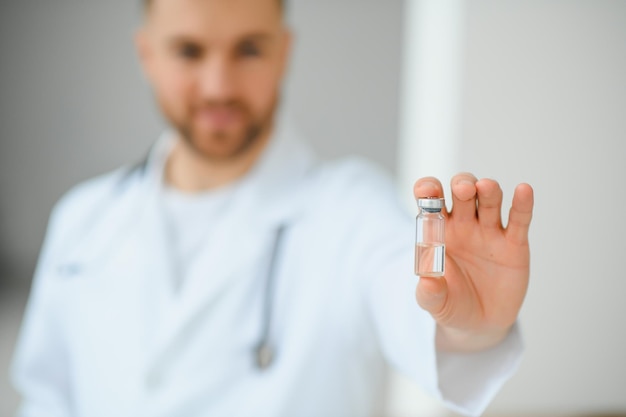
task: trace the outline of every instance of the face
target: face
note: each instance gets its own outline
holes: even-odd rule
[[[289,46],[289,34],[284,25],[282,11],[277,0],[154,0],[147,12],[145,26],[138,32],[137,43],[142,64],[164,115],[181,136],[202,156],[215,161],[228,161],[245,153],[269,135],[278,101],[280,85],[285,70]]]

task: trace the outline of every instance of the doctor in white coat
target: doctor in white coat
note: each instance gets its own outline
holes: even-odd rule
[[[357,159],[323,164],[278,112],[279,92],[291,42],[280,0],[147,0],[145,21],[137,36],[139,56],[162,111],[173,128],[156,142],[145,161],[75,187],[53,209],[13,365],[13,380],[23,399],[19,416],[134,416],[371,416],[383,414],[385,363],[391,364],[457,412],[478,416],[518,364],[522,349],[516,321],[529,281],[528,231],[533,205],[532,189],[524,183],[516,188],[506,229],[500,219],[502,193],[496,181],[460,174],[452,180],[453,211],[446,211],[447,268],[445,278],[417,278],[413,276],[414,220],[400,209],[390,180],[374,166]],[[435,178],[423,178],[415,184],[415,197],[443,196],[442,186]]]

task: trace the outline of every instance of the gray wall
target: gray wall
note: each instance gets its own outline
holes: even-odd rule
[[[57,0],[53,1],[0,2],[0,415],[11,415],[18,400],[5,377],[25,302],[25,290],[13,291],[7,282],[29,284],[52,204],[69,188],[77,182],[139,159],[164,126],[138,67],[132,43],[133,33],[139,19],[139,1],[86,1]],[[285,92],[287,105],[296,122],[323,156],[332,158],[354,152],[370,157],[392,171],[395,164],[397,99],[402,41],[402,1],[291,1],[290,19],[296,31],[294,59]]]
[[[86,1],[57,0],[53,2],[0,2],[0,187],[0,265],[4,265],[5,277],[29,278],[42,240],[49,211],[55,201],[76,182],[138,159],[156,137],[163,126],[139,69],[132,44],[132,35],[140,16],[139,1]],[[329,157],[358,153],[372,158],[392,171],[395,163],[396,131],[402,28],[402,1],[292,1],[290,5],[290,17],[296,32],[294,58],[286,87],[286,102],[296,122],[322,155]]]
[[[51,206],[67,189],[77,182],[137,158],[159,131],[159,124],[135,61],[131,40],[137,8],[132,6],[136,2],[68,1],[48,2],[2,2],[0,6],[0,92],[0,238],[0,252],[6,267],[28,280],[42,238]]]

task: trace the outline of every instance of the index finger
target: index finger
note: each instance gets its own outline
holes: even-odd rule
[[[437,178],[433,177],[424,177],[416,181],[414,185],[414,193],[415,199],[432,197],[443,198],[444,196],[443,188],[441,182]]]
[[[416,200],[422,198],[444,198],[444,192],[443,187],[441,183],[437,178],[428,176],[430,177],[424,177],[416,181],[414,185],[414,196]],[[447,211],[444,206],[442,213],[445,217],[448,215]]]

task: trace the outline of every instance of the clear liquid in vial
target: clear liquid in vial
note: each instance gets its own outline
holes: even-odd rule
[[[415,274],[424,277],[440,277],[444,275],[445,248],[445,244],[435,244],[417,243],[415,250]]]

